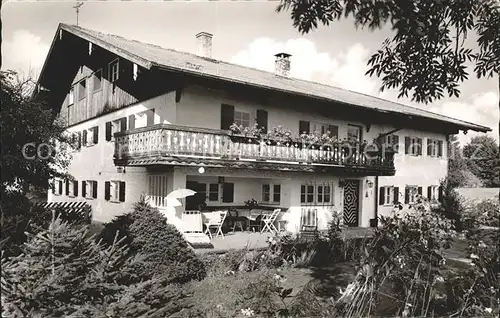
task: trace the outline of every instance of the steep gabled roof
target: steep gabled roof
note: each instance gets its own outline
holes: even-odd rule
[[[72,25],[60,24],[59,30],[63,30],[75,35],[148,69],[156,68],[180,72],[228,82],[239,83],[251,86],[322,100],[356,106],[386,113],[395,113],[436,120],[445,123],[456,125],[458,129],[485,132],[491,131],[490,128],[438,114],[418,108],[347,90],[314,82],[293,78],[278,76],[273,73],[203,57],[194,54],[168,49],[155,45],[141,42]]]

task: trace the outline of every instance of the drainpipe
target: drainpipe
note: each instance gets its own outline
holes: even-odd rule
[[[378,202],[379,194],[378,195],[379,189],[378,185],[379,183],[379,177],[377,176],[375,176],[375,186],[374,184],[375,189],[374,193],[375,197],[374,199],[375,205],[375,210],[374,208],[375,213],[373,221],[374,224],[370,224],[372,225],[376,225],[372,227],[378,227],[378,206],[379,206]]]

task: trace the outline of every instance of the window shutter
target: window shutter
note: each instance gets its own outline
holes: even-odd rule
[[[410,142],[410,137],[407,137],[406,135],[405,140],[405,154],[409,154]]]
[[[431,156],[432,150],[432,140],[428,138],[427,139],[427,156]]]
[[[92,192],[93,192],[92,194],[94,199],[97,198],[97,181],[92,181]]]
[[[82,197],[86,197],[86,181],[82,181]]]
[[[410,190],[407,186],[405,189],[405,204],[408,204],[409,203],[410,191]]]
[[[392,138],[392,148],[397,154],[399,151],[399,136],[397,135],[393,135]]]
[[[86,147],[87,143],[87,132],[88,134],[87,130],[83,130],[85,131],[82,131],[82,137],[83,135],[82,141],[83,145],[85,145]]]
[[[430,186],[428,186],[427,191],[427,198],[430,200],[432,196],[432,187]]]
[[[129,115],[129,129],[132,130],[130,129],[135,129],[135,115],[133,114],[131,115]]]
[[[125,117],[119,119],[120,127],[120,131],[122,132],[127,130],[127,118]]]
[[[77,149],[80,150],[82,146],[82,132],[78,132],[77,135]]]
[[[93,143],[96,144],[98,143],[98,129],[99,127],[97,126],[93,128]]]
[[[423,188],[422,187],[418,187],[418,194],[421,195],[423,194]]]
[[[147,118],[147,126],[155,125],[154,124],[155,110],[153,109],[149,109],[151,110],[148,110],[146,114]]]
[[[305,133],[305,134],[309,134],[310,132],[310,122],[306,121],[299,121],[299,135]]]
[[[338,140],[338,126],[333,125],[329,125],[328,131],[329,129],[330,133],[330,137],[336,137]]]
[[[443,155],[443,141],[441,140],[439,141],[438,142],[438,157],[442,157]]]
[[[423,145],[422,140],[421,138],[417,138],[418,144],[418,155],[422,155],[422,151]]]
[[[443,186],[439,186],[438,191],[438,200],[441,204],[443,201]]]
[[[105,181],[105,200],[108,201],[110,200],[110,181]]]
[[[70,181],[68,180],[66,180],[66,195],[69,195],[70,191],[69,192]]]
[[[123,181],[118,184],[120,184],[119,187],[120,185],[119,192],[119,201],[121,202],[125,202],[125,182]]]
[[[261,128],[263,133],[267,133],[268,127],[268,112],[265,110],[258,109],[256,115],[256,119],[258,127]]]
[[[52,183],[52,193],[55,194],[56,192],[56,188],[55,179]]]
[[[234,106],[225,104],[221,104],[221,129],[224,130],[229,130],[231,125],[234,123]]]
[[[393,198],[394,196],[394,202],[392,203],[396,204],[399,203],[399,187],[394,187],[394,193]]]
[[[74,181],[73,186],[74,190],[73,188],[73,192],[74,196],[78,196],[78,181]]]
[[[223,193],[222,202],[227,203],[232,203],[234,200],[234,183],[224,183],[223,186]]]
[[[106,122],[105,127],[105,129],[106,141],[110,141],[112,136],[111,137],[112,129],[112,123],[110,122]]]
[[[384,205],[385,203],[385,187],[380,187],[379,198],[379,205]]]
[[[59,180],[58,183],[59,187],[58,185],[58,194],[62,195],[63,193],[63,184],[62,180]]]

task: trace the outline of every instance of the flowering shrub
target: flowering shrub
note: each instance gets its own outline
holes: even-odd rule
[[[257,123],[250,127],[245,127],[242,125],[238,125],[234,122],[229,128],[231,132],[232,133],[236,135],[241,135],[247,137],[259,137],[262,133],[262,129],[258,127]]]
[[[499,199],[486,199],[479,202],[473,203],[465,207],[464,212],[463,218],[474,227],[483,226],[499,227],[500,210]]]

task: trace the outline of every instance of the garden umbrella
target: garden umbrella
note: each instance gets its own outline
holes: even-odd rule
[[[177,189],[168,194],[166,198],[169,199],[180,199],[184,198],[188,196],[192,196],[192,195],[196,194],[196,192],[192,190],[188,189]]]

